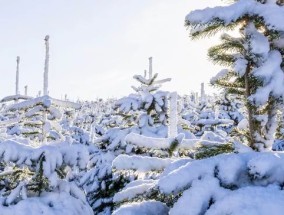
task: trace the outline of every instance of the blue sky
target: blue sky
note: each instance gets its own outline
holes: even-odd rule
[[[61,98],[66,94],[73,99],[79,98],[92,100],[98,97],[108,98],[124,96],[132,92],[131,86],[136,84],[132,77],[136,74],[143,74],[144,69],[148,69],[148,57],[153,56],[154,72],[158,72],[160,78],[172,77],[172,82],[164,85],[164,90],[177,91],[182,94],[188,93],[192,90],[199,91],[201,81],[207,82],[220,68],[214,66],[207,61],[206,50],[215,40],[209,40],[191,41],[184,26],[184,18],[190,10],[215,5],[221,1],[215,0],[85,0],[81,1],[75,0],[15,0],[11,1],[5,0],[0,2],[0,24],[1,28],[0,41],[0,97],[15,94],[15,80],[16,56],[21,56],[20,73],[20,91],[24,94],[24,86],[28,85],[28,94],[34,96],[42,89],[43,81],[44,55],[44,38],[46,34],[50,34],[50,55],[49,90],[52,97]]]

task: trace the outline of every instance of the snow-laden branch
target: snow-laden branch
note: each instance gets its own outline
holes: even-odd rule
[[[7,119],[9,120],[0,121],[0,127],[6,127],[11,125],[16,124],[20,121],[22,117],[16,117],[18,118]]]
[[[142,147],[150,149],[167,149],[167,150],[171,148],[173,143],[175,143],[176,140],[177,142],[177,149],[192,149],[199,143],[203,141],[199,139],[184,139],[184,135],[180,134],[174,138],[157,138],[149,137],[134,133],[129,133],[125,138],[125,140],[127,144],[131,144],[140,147]]]
[[[13,111],[14,110],[18,110],[30,108],[39,105],[43,105],[46,107],[50,107],[51,104],[53,104],[59,107],[71,108],[78,109],[82,106],[81,105],[76,103],[67,101],[63,101],[49,97],[50,96],[41,96],[43,97],[39,97],[25,101],[15,104],[12,105],[7,108],[7,110]]]
[[[151,180],[139,180],[133,181],[126,185],[123,190],[122,190],[114,195],[113,201],[116,202],[121,202],[126,200],[130,200],[137,196],[138,195],[140,195],[144,193],[155,186],[156,184],[156,180],[155,180],[149,179]]]
[[[134,133],[129,133],[125,138],[126,143],[129,144],[135,145],[139,147],[142,147],[156,149],[167,149],[170,147],[171,143],[174,140],[171,138],[157,138],[149,137]]]
[[[225,25],[229,25],[229,24],[237,21],[241,17],[246,16],[244,15],[254,16],[256,15],[262,17],[268,29],[275,30],[284,31],[284,23],[278,20],[284,20],[283,8],[278,6],[277,4],[263,4],[254,0],[240,0],[228,6],[221,6],[212,8],[208,8],[201,10],[196,10],[189,13],[186,17],[186,21],[194,25],[196,24],[203,25],[214,23],[214,20],[218,19],[222,21]],[[192,29],[192,33],[199,31],[202,27],[200,28],[197,27]]]
[[[28,100],[34,98],[29,96],[23,95],[13,95],[11,96],[7,96],[0,100],[0,103],[12,101],[23,99],[21,100]]]
[[[167,158],[159,158],[155,157],[139,156],[135,155],[131,156],[127,155],[119,155],[119,156],[115,158],[112,164],[113,167],[118,170],[127,170],[131,169],[141,171],[143,172],[148,171],[157,171],[162,170],[166,167],[172,162],[173,162],[173,159]]]

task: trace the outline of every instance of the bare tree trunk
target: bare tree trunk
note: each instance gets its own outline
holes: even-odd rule
[[[16,95],[19,95],[19,68],[20,58],[18,55],[16,59],[17,64],[16,71]]]
[[[152,77],[152,71],[153,73],[152,68],[152,57],[149,57],[149,79],[153,78]]]
[[[25,96],[29,95],[28,94],[28,86],[27,85],[23,88],[25,88]]]
[[[44,73],[44,80],[43,95],[48,95],[48,78],[49,62],[49,37],[50,36],[46,35],[45,40],[46,51],[45,58]]]

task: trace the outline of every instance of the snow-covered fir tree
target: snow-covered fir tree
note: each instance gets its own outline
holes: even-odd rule
[[[130,116],[132,118],[137,121],[137,123],[142,133],[145,133],[147,135],[155,135],[155,131],[151,128],[154,124],[159,125],[165,125],[167,120],[166,114],[167,110],[167,98],[168,92],[162,91],[159,90],[163,83],[170,81],[172,79],[166,78],[168,79],[157,80],[158,72],[153,74],[152,65],[152,58],[149,58],[149,72],[145,72],[144,76],[139,75],[135,75],[133,78],[139,82],[140,86],[136,87],[132,86],[136,94],[132,94],[117,101],[116,106],[119,112],[124,114],[126,118]]]
[[[239,36],[235,37],[225,33],[221,37],[222,43],[209,49],[209,56],[213,62],[221,65],[230,66],[230,68],[221,71],[211,82],[227,89],[228,93],[243,95],[247,110],[249,130],[247,134],[249,145],[253,148],[260,151],[266,149],[270,149],[274,140],[273,135],[277,126],[276,123],[276,112],[279,107],[279,102],[282,98],[284,90],[283,91],[284,76],[281,68],[282,60],[281,52],[277,46],[273,45],[280,38],[283,31],[283,27],[278,21],[279,17],[283,17],[283,8],[274,1],[241,0],[233,2],[230,6],[211,8],[204,10],[198,10],[191,13],[186,17],[186,25],[191,28],[190,34],[192,38],[199,38],[203,36],[210,36],[223,29],[239,29]]]
[[[94,214],[87,202],[83,191],[78,188],[75,183],[68,180],[68,176],[71,172],[86,168],[89,161],[89,154],[87,148],[76,145],[70,145],[67,141],[60,144],[45,146],[34,148],[13,140],[0,140],[0,194],[0,211],[4,214],[26,214],[27,210],[34,214],[46,213],[55,214],[62,214],[63,211],[69,214]]]
[[[229,134],[235,131],[235,129],[244,118],[245,117],[245,113],[244,106],[242,100],[235,95],[231,94],[227,94],[225,91],[218,96],[216,95],[217,98],[214,105],[215,107],[215,118],[218,119],[228,119],[233,121],[233,123],[228,124],[221,126],[217,126],[221,129],[225,131]]]
[[[76,109],[80,108],[80,105],[70,102],[54,99],[48,96],[43,96],[25,101],[9,106],[6,111],[10,112],[12,111],[20,113],[18,117],[18,123],[8,128],[7,133],[11,135],[20,135],[29,138],[33,143],[31,144],[39,145],[43,142],[46,142],[58,140],[63,140],[62,129],[60,122],[62,115],[60,108],[67,107]]]

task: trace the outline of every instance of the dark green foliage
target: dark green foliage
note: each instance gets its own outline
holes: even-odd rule
[[[174,194],[165,194],[160,192],[157,188],[153,188],[147,195],[147,199],[156,199],[154,200],[159,201],[165,203],[168,207],[172,207],[176,202],[182,195],[182,192],[181,192]]]
[[[194,156],[195,159],[202,159],[207,158],[218,155],[219,154],[228,153],[232,153],[234,150],[234,148],[232,144],[230,143],[225,143],[227,144],[209,145],[211,146],[205,145],[201,145],[198,147],[197,148],[195,153]]]
[[[15,166],[11,171],[6,171],[6,173],[2,173],[0,177],[0,189],[2,193],[3,196],[8,196],[11,192],[14,189],[18,186],[19,182],[27,179],[32,177],[34,174],[27,168],[19,168]]]
[[[6,171],[6,175],[4,172],[4,174],[0,176],[0,190],[2,191],[3,195],[4,196],[8,196],[12,191],[14,189],[18,186],[20,182],[25,181],[26,185],[26,188],[29,193],[37,193],[38,197],[44,191],[49,191],[49,184],[48,179],[44,176],[43,163],[45,160],[44,152],[38,160],[35,168],[18,166],[14,166],[12,171]]]
[[[125,184],[129,182],[129,181],[124,178],[123,175],[116,177],[115,178],[112,174],[107,176],[101,180],[101,184],[100,188],[95,191],[87,193],[87,198],[89,202],[95,213],[99,213],[104,211],[106,210],[113,211],[115,205],[112,200],[113,196],[121,189],[125,186]]]
[[[221,31],[226,30],[233,30],[239,23],[237,20],[235,23],[225,24],[225,22],[223,20],[216,18],[214,19],[208,23],[202,25],[199,23],[192,23],[187,20],[185,21],[185,25],[186,27],[190,27],[197,30],[192,33],[191,33],[190,37],[193,39],[200,39],[206,37],[212,36]]]
[[[172,156],[174,151],[175,151],[178,146],[180,142],[176,139],[175,138],[171,144],[170,143],[170,148],[168,149],[169,153],[170,158]]]
[[[36,173],[30,182],[28,186],[30,190],[36,193],[38,193],[38,197],[44,191],[48,191],[48,189],[49,185],[48,180],[44,175],[43,162],[45,162],[45,158],[44,153],[42,153],[38,161],[39,163],[38,168]]]
[[[247,110],[249,129],[249,135],[246,135],[248,143],[253,149],[260,150],[260,145],[255,143],[262,143],[264,148],[271,146],[270,133],[272,134],[271,125],[265,125],[263,130],[263,125],[258,116],[263,115],[267,115],[270,120],[268,124],[272,122],[275,115],[275,109],[278,105],[275,105],[276,99],[273,95],[269,95],[269,98],[266,104],[258,104],[254,101],[250,100],[250,97],[256,93],[258,89],[266,86],[265,79],[255,76],[254,70],[262,66],[265,56],[260,53],[254,53],[252,44],[255,36],[254,35],[256,32],[267,38],[271,49],[278,49],[283,55],[284,51],[278,48],[274,44],[274,40],[280,38],[281,34],[277,31],[268,29],[268,26],[265,22],[264,18],[257,14],[243,14],[235,20],[231,20],[229,23],[223,20],[222,16],[213,18],[204,23],[201,21],[194,22],[186,21],[186,26],[191,28],[191,39],[200,38],[206,36],[211,36],[222,30],[237,29],[239,30],[239,37],[234,37],[224,33],[221,37],[221,43],[210,48],[208,52],[209,59],[215,64],[221,65],[229,67],[226,74],[212,81],[212,84],[223,89],[230,94],[235,94],[242,97]],[[237,71],[236,67],[240,62],[243,67],[241,71]],[[268,3],[265,1],[258,1],[263,4]],[[282,1],[277,3],[282,5]]]

